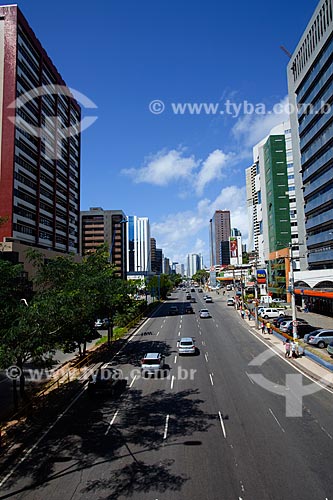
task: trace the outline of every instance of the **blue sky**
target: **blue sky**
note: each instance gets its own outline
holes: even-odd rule
[[[246,239],[247,227],[245,188],[245,168],[251,164],[252,154],[251,147],[286,116],[270,112],[274,104],[284,101],[287,94],[286,68],[289,58],[279,49],[282,44],[292,53],[317,4],[317,0],[281,0],[272,4],[263,0],[228,2],[217,0],[194,1],[176,0],[130,0],[68,1],[22,0],[17,3],[68,85],[85,95],[96,104],[97,109],[83,109],[83,116],[96,115],[97,121],[82,134],[81,178],[81,210],[97,205],[107,209],[121,209],[128,215],[148,216],[157,244],[172,261],[184,262],[187,252],[203,252],[205,264],[209,264],[208,232],[209,220],[216,209],[230,209],[232,226],[240,228]],[[218,103],[218,114],[174,114],[171,103]],[[234,109],[232,115],[226,113],[226,101],[239,105],[246,101],[254,105],[264,103],[267,114],[245,114]],[[149,102],[162,100],[166,109],[158,115],[149,111]]]

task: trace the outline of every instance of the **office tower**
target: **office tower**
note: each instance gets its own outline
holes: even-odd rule
[[[156,266],[157,268],[156,259],[156,239],[154,238],[150,238],[150,247],[151,265],[151,269],[153,273],[157,273]]]
[[[224,210],[216,210],[214,215],[210,221],[210,244],[211,266],[220,265],[222,264],[221,243],[223,241],[228,241],[231,233],[230,216],[230,211]]]
[[[187,255],[187,276],[191,278],[197,271],[201,269],[200,264],[200,258],[199,254],[191,253]]]
[[[127,220],[123,210],[104,210],[100,207],[94,207],[87,211],[80,211],[80,253],[83,255],[93,252],[101,245],[107,243],[110,254],[110,262],[116,266],[118,275],[126,280],[126,231],[125,227]]]
[[[220,245],[221,263],[220,265],[224,267],[230,265],[230,244],[229,240],[227,241],[221,241]]]
[[[146,217],[128,216],[127,233],[127,273],[135,273],[144,276],[148,276],[151,272],[150,238],[150,228],[149,219]]]
[[[176,273],[182,276],[182,277],[185,276],[184,264],[181,264],[177,263],[176,266]]]
[[[333,316],[333,188],[332,184],[333,174],[333,127],[332,122],[333,82],[332,78],[333,66],[333,0],[320,0],[291,58],[287,70],[290,107],[295,176],[295,184],[301,258],[300,272],[294,273],[296,299],[297,303],[304,305],[305,301],[310,305],[312,311]]]
[[[163,253],[162,249],[156,248],[156,257],[155,262],[156,270],[156,274],[162,274],[163,270]]]
[[[0,175],[0,215],[7,218],[7,222],[0,227],[0,243],[6,241],[1,247],[5,252],[10,245],[14,252],[16,243],[20,249],[20,261],[25,259],[22,249],[26,245],[40,248],[49,257],[53,256],[50,251],[63,253],[72,252],[77,255],[79,248],[79,203],[80,181],[80,125],[81,111],[62,78],[21,12],[16,5],[0,6],[0,119],[1,137],[0,150],[1,154]]]
[[[167,275],[171,273],[170,260],[169,258],[163,257],[163,264],[162,266],[163,274],[167,274]]]
[[[333,134],[332,116],[333,84],[331,76],[333,69],[333,12],[332,0],[321,0],[318,5],[295,50],[288,66],[288,76],[289,96],[292,110],[291,119],[295,171],[302,173],[297,177],[296,190],[299,203],[298,212],[299,233],[306,246],[306,252],[302,254],[301,270],[321,270],[333,268],[333,150],[332,146]]]
[[[236,228],[232,228],[231,231],[231,237],[243,236],[241,234],[241,231],[240,230]]]

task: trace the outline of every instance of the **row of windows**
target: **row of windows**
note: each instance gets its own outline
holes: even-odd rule
[[[14,172],[14,178],[23,184],[24,184],[29,187],[35,191],[36,191],[37,187],[37,186],[36,182],[17,172]]]
[[[332,4],[332,0],[325,0],[314,22],[305,38],[305,39],[293,62],[292,69],[295,82],[296,81],[318,44],[332,22],[333,18]]]

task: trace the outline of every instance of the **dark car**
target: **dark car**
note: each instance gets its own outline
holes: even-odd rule
[[[302,323],[301,323],[297,325],[297,335],[299,338],[303,338],[304,336],[305,335],[314,331],[318,329],[318,328],[308,324]],[[293,326],[291,323],[288,327],[287,333],[292,336],[293,332]]]
[[[179,312],[178,307],[176,305],[172,305],[169,309],[169,314],[172,315],[177,315]]]
[[[191,308],[193,307],[189,305],[185,307],[185,314],[193,314],[194,312],[193,308]]]
[[[104,392],[108,393],[111,397],[119,395],[123,392],[126,387],[127,382],[123,377],[121,370],[113,368],[110,364],[106,363],[92,373],[89,377],[87,390],[89,395],[95,394],[99,392]]]

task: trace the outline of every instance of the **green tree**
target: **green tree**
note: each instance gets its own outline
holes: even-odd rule
[[[202,269],[200,270],[198,270],[197,273],[194,274],[192,278],[194,280],[200,284],[204,284],[208,281],[209,275],[209,274],[206,270]]]

